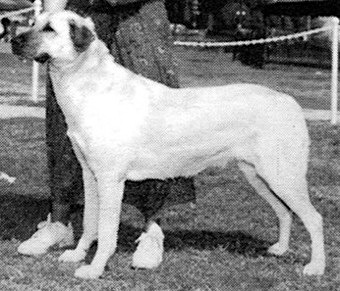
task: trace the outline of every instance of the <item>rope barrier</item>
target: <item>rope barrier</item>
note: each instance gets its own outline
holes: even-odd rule
[[[175,40],[174,45],[182,46],[199,47],[217,47],[240,46],[244,46],[269,43],[276,42],[277,42],[295,39],[331,30],[334,28],[331,26],[328,26],[316,29],[302,32],[289,35],[278,36],[278,37],[256,39],[252,40],[239,41],[223,42],[204,42],[182,41],[176,41]]]
[[[29,8],[24,9],[11,12],[10,12],[3,14],[0,15],[0,20],[4,18],[8,18],[9,17],[18,15],[27,13],[35,10],[35,8],[33,7]]]
[[[315,34],[328,31],[332,31],[332,71],[331,94],[331,124],[337,124],[338,90],[338,80],[339,58],[339,31],[340,33],[339,19],[335,17],[332,21],[332,25],[328,25],[320,28],[288,35],[284,35],[276,37],[269,38],[265,38],[249,40],[241,41],[219,42],[209,42],[179,41],[174,41],[174,45],[178,46],[193,47],[221,47],[242,46],[246,46],[260,44],[264,44],[284,41],[301,38]]]

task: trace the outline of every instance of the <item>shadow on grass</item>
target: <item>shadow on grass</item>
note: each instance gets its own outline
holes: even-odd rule
[[[240,231],[212,231],[204,229],[177,229],[175,222],[172,229],[164,229],[165,239],[164,247],[166,251],[174,250],[179,251],[187,249],[204,250],[213,250],[221,248],[227,252],[253,258],[261,256],[267,256],[266,250],[272,242],[257,238],[247,233]],[[0,196],[0,240],[7,240],[16,239],[22,241],[27,239],[36,231],[36,227],[39,222],[46,219],[49,209],[49,199],[44,199],[31,196],[27,196],[19,195],[15,193],[8,192]],[[135,240],[140,236],[142,229],[123,222],[120,226],[119,231],[117,252],[129,253],[132,254],[136,248]],[[318,205],[322,205],[320,211],[326,220],[329,220],[336,224],[339,220],[338,213],[338,204],[331,199],[317,197]],[[73,218],[73,223],[75,230],[75,235],[78,240],[81,234],[82,216],[82,208],[79,207]],[[92,261],[96,248],[95,244],[91,249],[87,257],[87,262]]]
[[[175,230],[165,230],[165,250],[181,250],[187,248],[193,248],[199,250],[212,250],[216,248],[221,247],[230,252],[240,254],[247,256],[254,256],[263,255],[270,244],[266,241],[255,238],[248,234],[238,231],[222,232],[218,231],[198,230]],[[3,240],[17,239],[21,241],[27,239],[36,231],[36,227],[39,222],[46,219],[49,209],[49,199],[37,199],[31,196],[22,196],[12,193],[8,193],[0,196],[0,238]],[[135,241],[143,230],[122,223],[119,230],[118,248],[118,252],[132,252],[136,249]],[[81,232],[80,227],[81,221],[74,222],[76,235],[78,237]],[[89,253],[89,260],[92,256],[95,248]],[[80,220],[81,214],[77,218]]]
[[[170,231],[164,231],[165,237],[164,245],[165,251],[174,250],[180,251],[189,248],[202,251],[203,250],[213,250],[221,248],[226,252],[242,255],[242,256],[256,258],[260,256],[272,256],[266,252],[270,244],[268,241],[258,239],[248,234],[239,231],[221,232],[217,231],[195,230],[172,230]],[[117,252],[133,253],[136,249],[136,245],[134,242],[138,237],[142,230],[126,224],[121,224],[119,230]],[[91,262],[95,254],[97,246],[95,243],[90,249],[85,260],[88,265]]]
[[[240,231],[212,231],[204,229],[180,229],[174,224],[173,229],[164,229],[165,239],[164,245],[167,252],[172,250],[179,251],[187,249],[204,250],[211,250],[220,249],[233,254],[237,254],[242,256],[255,258],[261,256],[270,256],[266,251],[269,246],[272,242],[257,238],[247,233]],[[36,226],[40,221],[45,220],[49,211],[49,199],[43,199],[30,196],[24,196],[9,192],[0,196],[0,240],[7,240],[16,239],[22,241],[29,238],[36,230]],[[119,231],[117,253],[128,253],[132,254],[136,248],[135,240],[140,236],[142,229],[133,226],[125,222],[120,225]],[[334,201],[324,198],[318,198],[319,204],[324,205],[321,212],[325,218],[331,219],[327,216],[332,216],[331,220],[339,220],[338,216],[336,215],[338,208]],[[81,234],[82,214],[82,210],[80,206],[75,215],[73,221],[77,240]],[[87,262],[92,261],[96,248],[95,244],[90,250],[86,259]],[[287,260],[299,261],[301,259],[295,257],[285,256]],[[332,209],[332,211],[324,211],[327,209]]]
[[[172,230],[170,231],[165,231],[165,250],[175,249],[179,250],[187,248],[193,248],[197,250],[213,250],[220,247],[231,253],[235,253],[247,256],[256,257],[260,255],[264,255],[270,244],[268,241],[259,239],[241,231],[230,231],[226,232],[203,230]]]

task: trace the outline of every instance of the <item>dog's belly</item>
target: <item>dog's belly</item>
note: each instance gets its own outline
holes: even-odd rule
[[[165,157],[150,157],[146,158],[142,157],[135,161],[132,169],[128,171],[127,176],[128,180],[142,180],[151,178],[156,179],[163,179],[180,176],[189,177],[198,173],[210,166],[225,166],[231,158],[231,155],[227,153],[216,153],[216,155],[211,155],[206,157],[198,156],[193,156],[187,157],[183,155],[173,156],[168,155]]]
[[[225,167],[230,159],[242,159],[251,162],[256,159],[254,148],[256,141],[256,136],[249,134],[249,136],[244,136],[236,142],[234,138],[231,143],[228,137],[216,139],[203,139],[199,140],[195,143],[183,144],[168,146],[164,144],[156,149],[151,146],[143,149],[137,153],[136,157],[130,165],[127,177],[130,180],[141,180],[149,178],[159,179],[163,179],[180,176],[192,176],[202,171],[208,167]]]

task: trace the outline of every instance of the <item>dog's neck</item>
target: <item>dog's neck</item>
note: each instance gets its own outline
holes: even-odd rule
[[[72,61],[66,60],[68,61],[64,61],[53,59],[49,62],[50,68],[50,73],[55,75],[55,76],[59,75],[61,77],[65,75],[70,75],[74,72],[78,72],[80,70],[91,70],[91,67],[96,67],[98,63],[92,63],[87,61],[91,55],[96,55],[98,60],[102,59],[101,58],[109,56],[108,49],[103,42],[99,41],[94,41],[96,42],[91,43],[87,50],[77,55],[77,57]]]
[[[91,87],[94,82],[93,81],[99,78],[102,80],[108,80],[108,82],[103,81],[103,86],[107,83],[116,84],[118,89],[125,84],[120,80],[127,79],[131,72],[114,62],[114,60],[108,49],[102,41],[96,40],[91,44],[87,50],[79,54],[77,58],[72,62],[66,63],[55,60],[51,60],[49,64],[49,71],[58,103],[61,107],[65,114],[66,110],[71,116],[73,113],[69,111],[77,110],[81,107],[80,105],[88,99],[93,97],[91,94]],[[78,92],[74,91],[74,87],[83,88],[82,92]],[[89,87],[89,90],[84,89]]]

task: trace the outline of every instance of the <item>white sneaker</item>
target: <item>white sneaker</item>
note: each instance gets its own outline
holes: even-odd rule
[[[147,232],[143,232],[140,237],[135,242],[139,243],[136,250],[133,255],[132,262],[132,267],[136,268],[140,268],[149,269],[158,267],[162,261],[163,252],[164,250],[163,243],[164,239],[164,235],[160,227],[154,222],[148,227]]]
[[[20,244],[18,248],[18,252],[25,255],[29,255],[36,256],[41,255],[47,252],[49,248],[55,245],[59,245],[61,247],[70,246],[74,244],[73,228],[70,222],[68,226],[66,226],[60,222],[51,223],[51,214],[49,214],[46,221],[40,222],[38,225],[38,229],[32,236],[32,237]]]

